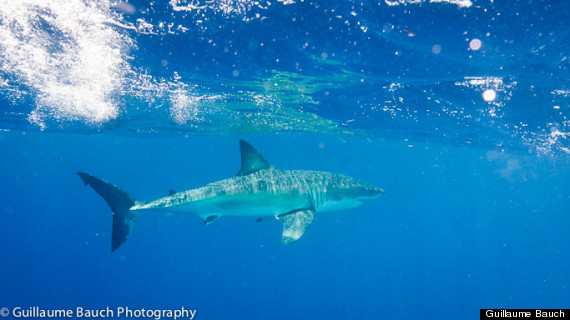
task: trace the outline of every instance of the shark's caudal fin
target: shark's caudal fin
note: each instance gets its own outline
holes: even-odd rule
[[[129,210],[137,202],[128,193],[116,186],[106,181],[82,172],[77,172],[79,176],[85,184],[90,186],[100,195],[101,195],[108,204],[112,211],[113,215],[112,238],[112,251],[114,251],[122,245],[126,240],[136,221],[136,215]]]

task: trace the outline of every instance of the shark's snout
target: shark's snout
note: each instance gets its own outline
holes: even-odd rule
[[[356,198],[362,201],[373,199],[380,197],[385,191],[383,189],[367,183],[362,183],[360,187],[354,189],[354,198]]]
[[[376,187],[374,185],[374,187],[368,190],[369,195],[371,198],[375,198],[380,196],[385,192],[382,188]]]

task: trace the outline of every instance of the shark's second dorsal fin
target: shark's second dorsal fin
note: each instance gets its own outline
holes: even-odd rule
[[[240,140],[241,165],[241,169],[235,176],[241,176],[246,175],[265,169],[270,169],[271,165],[267,161],[253,146],[244,140]]]

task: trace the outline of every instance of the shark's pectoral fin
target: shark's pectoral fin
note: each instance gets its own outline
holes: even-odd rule
[[[200,217],[202,217],[205,225],[208,225],[214,221],[221,216],[215,214],[211,214],[209,215],[200,215]]]
[[[283,222],[282,245],[287,246],[299,239],[306,231],[311,224],[313,220],[314,214],[313,210],[308,210],[301,210],[282,216],[277,216],[277,219],[282,220]]]

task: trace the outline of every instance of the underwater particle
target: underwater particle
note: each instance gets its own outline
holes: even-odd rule
[[[404,29],[402,30],[408,34],[408,37],[412,37],[416,36],[415,32],[411,31],[407,29]]]
[[[238,77],[239,75],[239,71],[238,70],[234,70],[232,73],[233,78],[234,77]]]
[[[484,91],[482,95],[484,100],[488,102],[494,101],[496,98],[496,93],[495,91],[491,89],[488,89]]]
[[[470,49],[476,51],[480,49],[482,45],[482,44],[481,40],[477,39],[472,39],[469,44]]]
[[[390,33],[394,28],[394,27],[391,23],[387,23],[383,25],[382,32],[385,33]]]
[[[167,67],[168,65],[168,60],[161,60],[161,64],[163,67]]]
[[[328,55],[326,52],[322,52],[324,53],[321,53],[321,58],[323,59],[327,59]]]
[[[441,51],[441,46],[439,44],[435,44],[432,48],[432,53],[435,54],[439,54]]]
[[[560,109],[560,106],[556,105],[552,107],[557,110]]]

